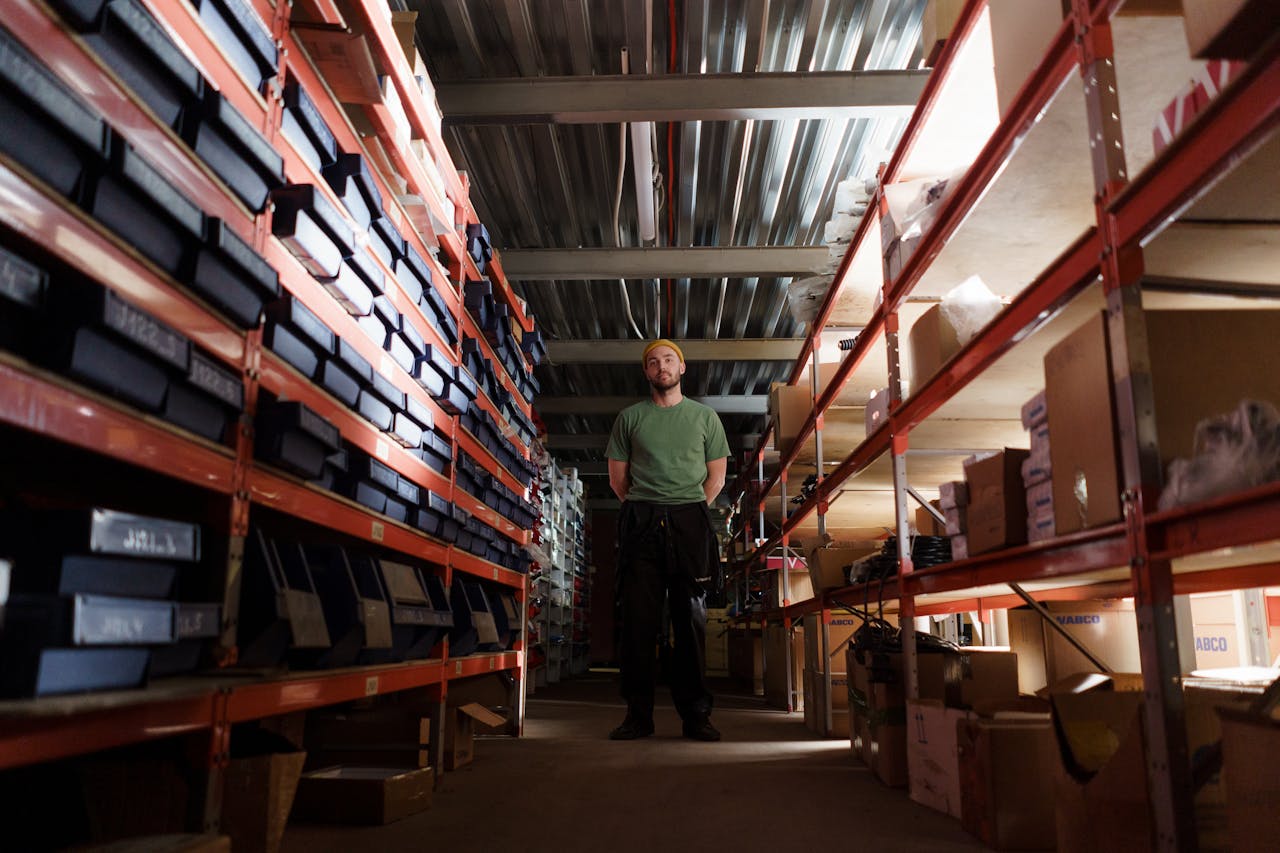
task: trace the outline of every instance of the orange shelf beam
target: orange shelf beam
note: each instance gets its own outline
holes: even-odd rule
[[[232,690],[227,700],[227,721],[234,723],[282,715],[430,685],[443,683],[445,666],[440,659],[394,665],[292,676],[264,683],[243,685]]]
[[[169,425],[106,401],[95,394],[77,389],[54,377],[43,378],[5,361],[0,361],[0,422],[131,464],[222,494],[231,494],[234,489],[234,458],[231,451],[177,431]]]
[[[523,588],[526,578],[524,574],[502,567],[466,552],[460,550],[455,547],[451,550],[450,561],[453,569],[478,578],[495,581],[509,587]]]
[[[306,520],[311,523],[439,565],[445,565],[448,560],[448,545],[406,525],[372,512],[337,495],[309,486],[282,473],[256,467],[247,475],[250,498],[256,504]]]
[[[494,672],[518,669],[521,665],[522,652],[511,651],[507,652],[473,655],[462,658],[450,659],[446,664],[446,670],[449,674],[450,679],[470,677]]]

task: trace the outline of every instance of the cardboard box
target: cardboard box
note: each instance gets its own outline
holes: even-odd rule
[[[478,723],[491,726],[502,726],[506,720],[478,703],[471,703],[458,707],[449,709],[446,718],[444,754],[444,765],[446,770],[452,771],[471,763],[474,758],[474,741],[475,725]]]
[[[939,485],[939,504],[943,509],[959,506],[967,506],[969,502],[968,486],[964,480],[943,483]]]
[[[912,800],[957,818],[961,817],[961,806],[956,728],[957,723],[967,718],[971,712],[947,707],[937,700],[907,700],[907,759],[910,796]]]
[[[300,751],[275,753],[230,760],[223,777],[223,789],[221,829],[231,837],[233,848],[238,853],[274,853],[279,850],[285,826],[290,813],[306,754]]]
[[[800,710],[803,696],[804,628],[796,625],[790,632],[781,625],[770,624],[764,627],[764,694],[767,703],[774,707],[789,710]],[[793,699],[788,693],[786,656],[788,649],[788,633],[790,633],[790,685],[799,698]]]
[[[705,638],[705,666],[707,676],[724,677],[729,676],[729,660],[728,639],[731,624],[724,608],[708,608]]]
[[[435,776],[431,767],[410,769],[377,767],[336,766],[308,772],[299,781],[293,811],[295,817],[315,822],[369,825],[387,824],[427,810],[431,807]]]
[[[850,738],[850,720],[849,699],[850,693],[849,678],[847,674],[832,673],[832,723],[829,729],[826,725],[826,708],[825,704],[826,688],[825,673],[806,669],[804,673],[804,687],[805,691],[804,710],[806,728],[823,737],[838,738]]]
[[[782,607],[786,603],[794,604],[814,598],[814,589],[810,573],[805,565],[797,559],[794,564],[797,568],[786,573],[789,591],[784,595],[783,582],[783,573],[781,569],[771,572],[772,580],[767,579],[761,582],[766,584],[765,605],[770,608]]]
[[[969,558],[968,537],[965,535],[951,536],[951,552],[953,561],[963,560]]]
[[[846,672],[846,649],[853,636],[863,624],[863,619],[849,614],[828,611],[828,636],[829,644],[826,655],[822,655],[820,613],[807,614],[804,618],[804,668],[820,673],[825,671],[829,665],[832,671],[842,674]]]
[[[1095,676],[1060,683],[1051,695],[1061,766],[1056,790],[1058,850],[1062,853],[1090,853],[1107,848],[1141,853],[1155,849],[1144,752],[1141,679],[1139,675]],[[1188,749],[1192,755],[1214,743],[1225,732],[1216,725],[1217,708],[1242,709],[1255,697],[1261,688],[1221,682],[1187,680],[1185,692]],[[1204,850],[1250,849],[1228,846],[1223,815],[1230,807],[1219,779],[1211,779],[1195,798],[1199,849]]]
[[[908,346],[910,362],[910,388],[913,393],[917,390],[960,350],[961,346],[955,329],[946,321],[939,305],[934,305],[923,314],[912,327],[908,335]]]
[[[812,549],[808,554],[806,561],[812,590],[822,590],[840,588],[848,585],[846,574],[847,568],[855,561],[870,554],[877,553],[882,543],[872,542],[863,543],[834,544],[829,547]]]
[[[943,698],[948,706],[969,708],[985,704],[1016,699],[1019,694],[1018,657],[1014,652],[998,648],[968,647],[956,654],[941,655],[943,663]],[[926,691],[922,681],[921,694]]]
[[[955,506],[944,510],[946,522],[943,528],[945,535],[954,537],[966,534],[968,530],[968,506]]]
[[[763,666],[761,629],[757,627],[735,626],[730,629],[727,639],[728,643],[728,661],[730,677],[751,685],[754,695],[763,695]]]
[[[304,743],[307,750],[307,765],[309,769],[343,764],[408,768],[418,768],[430,765],[430,718],[398,704],[370,709],[324,710],[312,714],[307,721]]]
[[[1132,599],[1110,599],[1078,602],[1043,602],[1045,606],[1061,626],[1083,642],[1111,668],[1119,672],[1140,671],[1136,618]],[[1037,612],[1028,608],[1008,610],[1009,646],[1016,655],[1019,687],[1023,693],[1031,693],[1076,674],[1096,671],[1094,665],[1054,630],[1046,625]]]
[[[1275,31],[1277,18],[1274,0],[1182,0],[1185,30],[1190,55],[1199,58],[1235,59],[1244,60],[1250,59]]]
[[[929,510],[923,507],[918,507],[915,512],[915,526],[919,535],[930,536],[946,536],[946,525],[937,521]],[[942,504],[936,500],[929,503],[938,511],[943,512]]]
[[[922,24],[922,46],[926,67],[932,67],[937,56],[946,40],[949,36],[965,4],[964,0],[929,0],[925,8]]]
[[[962,826],[990,847],[999,850],[1052,850],[1055,845],[1054,781],[1059,760],[1050,718],[1046,715],[1040,720],[971,718],[958,722],[956,731]]]
[[[890,396],[888,388],[884,388],[872,392],[866,403],[864,411],[865,430],[868,436],[875,432],[888,420],[890,409]]]
[[[1032,72],[1046,55],[1050,44],[1063,25],[1063,0],[988,0],[988,4],[998,111],[1001,118],[1005,117],[1012,102]]]
[[[970,501],[967,511],[967,538],[969,554],[976,555],[1026,543],[1026,497],[1021,472],[1022,462],[1028,458],[1028,450],[1006,449],[987,458],[965,463],[965,478],[968,485]]]
[[[1280,331],[1280,311],[1148,311],[1144,313],[1150,359],[1155,418],[1162,470],[1175,458],[1191,458],[1196,425],[1201,421],[1233,410],[1242,399],[1280,400],[1280,355],[1272,345]],[[1061,535],[1121,519],[1119,459],[1111,387],[1110,355],[1104,317],[1101,312],[1050,350],[1045,357],[1046,388],[1052,439],[1051,445],[1056,531]],[[1222,370],[1223,365],[1248,365],[1248,369]]]
[[[391,11],[392,26],[398,42],[411,68],[412,67],[416,51],[415,40],[415,32],[418,15],[417,11]]]
[[[787,385],[783,383],[774,383],[770,390],[768,409],[773,430],[774,448],[782,453],[787,453],[791,448],[802,426],[812,410],[813,400],[810,387],[803,385]]]
[[[1023,405],[1020,414],[1021,422],[1024,428],[1029,431],[1047,423],[1048,415],[1045,390],[1041,390]]]
[[[1241,853],[1252,853],[1273,850],[1280,835],[1280,775],[1275,771],[1280,758],[1280,723],[1266,716],[1239,710],[1222,709],[1220,713],[1223,736],[1223,776],[1225,780],[1227,817],[1231,850]]]

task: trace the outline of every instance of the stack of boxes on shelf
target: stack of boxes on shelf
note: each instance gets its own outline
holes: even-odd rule
[[[1023,427],[1030,432],[1030,449],[1028,458],[1022,463],[1022,477],[1026,495],[1027,519],[1027,542],[1034,543],[1049,540],[1055,537],[1055,524],[1049,436],[1048,413],[1045,391],[1041,391],[1023,406],[1021,414]]]
[[[952,558],[956,560],[966,559],[969,555],[967,514],[969,501],[968,487],[965,481],[952,481],[939,485],[939,505],[946,520],[944,532],[950,539],[950,543]]]
[[[538,679],[554,683],[570,675],[583,673],[587,669],[589,645],[588,631],[589,577],[587,566],[583,485],[576,468],[561,468],[549,456],[542,474],[542,543],[550,562],[545,568],[539,583],[545,595],[540,632],[544,634],[547,666],[538,672]]]

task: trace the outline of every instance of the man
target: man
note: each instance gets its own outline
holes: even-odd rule
[[[663,602],[667,600],[674,639],[669,676],[674,703],[682,718],[684,736],[701,741],[718,741],[721,735],[710,722],[712,698],[705,685],[705,588],[718,561],[718,550],[708,507],[724,486],[728,446],[722,424],[713,409],[682,396],[681,379],[687,369],[680,348],[670,340],[660,339],[646,345],[642,357],[643,372],[651,388],[651,398],[626,408],[615,421],[607,447],[610,486],[623,503],[618,530],[618,592],[621,633],[622,692],[628,707],[626,718],[609,736],[615,740],[631,740],[652,735],[657,643],[662,627]]]

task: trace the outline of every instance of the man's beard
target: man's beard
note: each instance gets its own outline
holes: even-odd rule
[[[665,392],[670,390],[679,386],[681,379],[679,375],[673,376],[664,383],[660,376],[650,380],[651,387],[655,390],[661,392]]]

